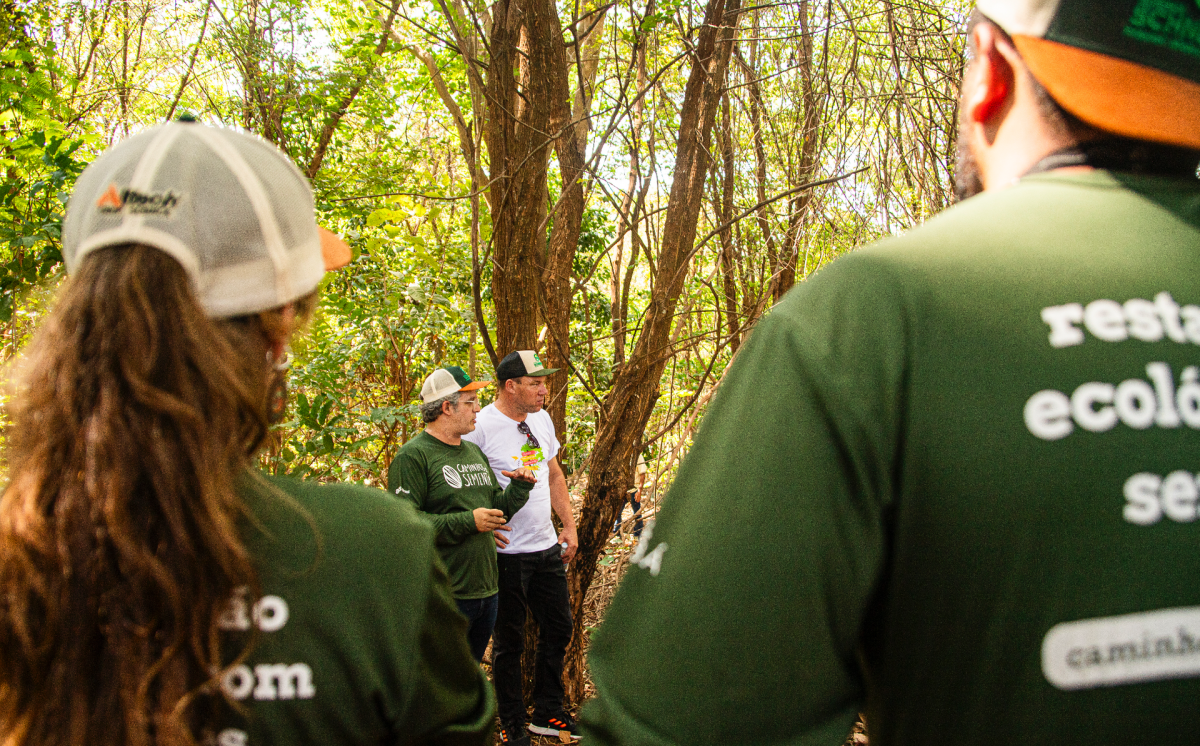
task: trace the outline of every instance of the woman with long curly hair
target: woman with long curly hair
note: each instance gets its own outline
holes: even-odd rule
[[[0,499],[0,743],[61,745],[483,743],[490,735],[494,707],[487,682],[467,651],[465,630],[436,557],[432,530],[392,495],[361,487],[309,484],[260,474],[251,463],[285,404],[286,342],[310,314],[322,275],[350,259],[347,245],[316,225],[308,182],[282,152],[256,137],[190,122],[173,122],[132,137],[106,152],[81,175],[67,210],[62,245],[70,279],[15,376],[7,450],[8,486]]]

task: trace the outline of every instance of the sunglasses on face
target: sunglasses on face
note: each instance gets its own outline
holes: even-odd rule
[[[540,445],[537,439],[534,435],[526,422],[522,421],[517,423],[517,428],[519,432],[527,438],[527,443],[535,448],[540,448]]]

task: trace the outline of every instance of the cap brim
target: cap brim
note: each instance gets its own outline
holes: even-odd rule
[[[1033,75],[1062,107],[1087,123],[1105,131],[1135,139],[1162,143],[1200,150],[1200,84],[1147,66],[1049,40],[1023,35],[1013,35],[1014,42]]]
[[[352,252],[348,244],[335,234],[324,228],[318,226],[318,232],[320,236],[321,248],[326,271],[338,269],[347,265],[352,260]]]
[[[559,371],[561,369],[555,368],[544,368],[534,372],[525,373],[524,376],[535,377],[541,377],[550,375]]]
[[[476,381],[466,385],[459,389],[460,392],[472,391],[484,388],[485,387],[491,385],[492,381]]]

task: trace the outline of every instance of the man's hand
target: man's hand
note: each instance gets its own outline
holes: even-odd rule
[[[536,475],[527,468],[522,467],[512,471],[501,471],[501,474],[511,479],[516,479],[533,484],[537,482]]]
[[[493,531],[493,538],[497,549],[503,549],[509,544],[509,538],[500,532],[510,532],[512,527],[502,526]]]
[[[503,526],[506,522],[503,512],[498,509],[478,508],[472,511],[476,527],[479,532],[483,532],[492,531]]]
[[[563,530],[558,536],[558,540],[559,544],[566,542],[567,546],[562,552],[562,560],[564,564],[568,563],[575,555],[578,549],[578,542],[577,533],[575,527],[571,526]]]

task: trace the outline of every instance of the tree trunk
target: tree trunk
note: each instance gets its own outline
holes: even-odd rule
[[[712,131],[727,71],[741,0],[709,0],[692,59],[692,65],[683,98],[673,180],[658,258],[656,278],[639,337],[626,364],[618,370],[612,389],[604,400],[603,413],[592,454],[591,469],[579,527],[580,548],[569,577],[575,631],[566,656],[568,698],[577,703],[581,695],[584,670],[583,604],[600,556],[607,543],[617,510],[631,487],[637,450],[658,395],[657,386],[670,356],[669,346],[675,309],[686,279],[707,175]]]
[[[725,226],[720,235],[721,244],[720,269],[722,280],[726,327],[730,342],[731,352],[736,353],[740,343],[738,331],[740,323],[737,313],[737,295],[734,274],[734,248],[732,223],[736,165],[733,144],[733,127],[729,97],[727,92],[722,98],[722,115],[721,146],[723,162],[723,173],[721,199],[719,214],[719,223]]]
[[[550,115],[547,56],[534,41],[552,34],[542,26],[548,22],[544,0],[522,4],[521,0],[497,0],[492,7],[493,24],[489,47],[491,55],[486,83],[488,116],[485,129],[492,181],[488,194],[493,226],[493,296],[496,308],[496,350],[500,358],[514,350],[535,348],[540,281],[538,269],[547,246],[543,224],[550,143],[545,137]]]
[[[569,374],[569,323],[572,295],[572,268],[586,202],[584,185],[586,129],[572,124],[569,66],[557,6],[550,0],[499,0],[493,5],[487,80],[487,121],[485,126],[492,182],[488,195],[493,225],[493,294],[496,310],[496,353],[501,357],[516,349],[533,349],[537,344],[539,316],[546,324],[546,366],[561,368],[547,381],[551,396],[548,408],[558,432],[565,437],[566,386]],[[553,215],[546,215],[547,173],[552,146],[561,169],[563,189]],[[548,244],[545,225],[552,219],[552,226]]]
[[[618,216],[620,220],[610,283],[611,295],[611,322],[614,346],[613,369],[617,368],[625,363],[626,321],[629,289],[641,250],[638,226],[639,217],[649,181],[642,179],[642,166],[640,153],[645,101],[645,96],[636,98],[631,116],[630,155],[628,184]],[[636,89],[640,91],[646,88],[648,80],[646,65],[646,46],[644,36],[639,35],[635,41]],[[625,279],[622,283],[622,267],[625,235],[629,236],[629,254],[625,269]],[[653,6],[652,2],[647,9],[647,14],[651,13]],[[649,139],[649,147],[653,149],[653,138]],[[642,188],[638,188],[639,182],[644,182]],[[653,154],[650,160],[653,165]]]
[[[802,100],[804,109],[802,134],[799,164],[790,181],[793,187],[810,182],[815,176],[823,138],[821,132],[824,107],[824,90],[818,91],[814,81],[813,44],[811,26],[809,22],[809,0],[800,0],[799,12],[801,37],[800,52],[801,56],[800,69]],[[774,301],[778,302],[795,284],[797,277],[797,261],[801,232],[809,211],[813,190],[806,190],[789,200],[789,221],[779,275],[775,285]]]
[[[547,380],[550,397],[547,407],[561,441],[566,444],[566,421],[567,385],[570,375],[569,323],[573,289],[572,272],[586,201],[584,182],[586,172],[585,155],[587,129],[573,124],[568,76],[567,50],[563,42],[560,21],[554,1],[543,0],[547,21],[538,28],[548,35],[534,44],[547,55],[550,114],[549,126],[551,134],[556,135],[555,150],[560,169],[562,189],[553,218],[548,254],[541,271],[542,314],[547,327],[546,366],[560,369]],[[580,107],[590,107],[590,96],[584,90],[585,104],[581,99]]]
[[[764,140],[762,113],[764,107],[760,83],[757,76],[758,56],[759,15],[756,10],[753,14],[754,29],[750,43],[750,61],[742,63],[748,86],[750,101],[749,109],[755,158],[755,182],[757,203],[761,205],[757,211],[757,223],[766,247],[768,267],[769,284],[772,291],[777,291],[780,268],[780,258],[765,202],[766,196],[767,163]]]

